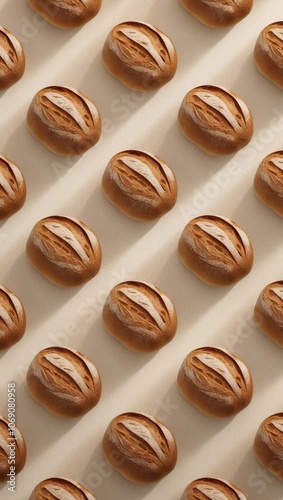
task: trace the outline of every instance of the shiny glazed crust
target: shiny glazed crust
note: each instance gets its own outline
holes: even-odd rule
[[[24,438],[22,434],[17,427],[12,426],[10,421],[4,417],[0,415],[0,440],[1,444],[0,449],[0,483],[8,481],[8,476],[6,475],[10,473],[11,464],[8,463],[12,454],[12,448],[15,452],[15,465],[14,463],[16,475],[24,468],[26,461],[27,454],[26,450],[26,446]]]
[[[24,73],[25,69],[25,56],[23,48],[16,36],[6,29],[0,26],[0,48],[1,52],[0,65],[0,91],[8,88],[13,85],[20,80]]]
[[[218,28],[226,28],[236,24],[249,14],[253,5],[253,0],[187,0],[179,0],[182,6],[201,22],[209,27]]]
[[[262,202],[280,216],[283,217],[283,151],[278,151],[270,154],[265,157],[260,164],[256,172],[254,179],[254,189],[257,196]]]
[[[30,7],[50,23],[59,28],[68,29],[77,28],[87,23],[97,15],[101,7],[101,0],[72,0],[72,2],[65,0],[28,0]]]
[[[72,498],[72,500],[97,500],[94,496],[90,491],[80,484],[73,480],[60,477],[53,477],[44,480],[37,484],[31,494],[28,500],[42,500],[46,498],[54,499],[65,499]]]
[[[283,349],[283,281],[279,281],[268,284],[261,292],[256,302],[254,310],[254,315],[255,321],[259,329],[276,344]]]
[[[283,88],[283,22],[281,21],[270,24],[263,29],[259,35],[254,48],[254,61],[257,68],[261,74],[262,74],[280,88]]]
[[[208,154],[215,155],[227,155],[235,153],[248,144],[252,137],[253,133],[253,122],[250,110],[244,101],[237,95],[231,91],[221,87],[209,85],[203,85],[195,88],[189,91],[185,96],[179,109],[178,118],[179,127],[184,136]]]
[[[18,167],[13,162],[3,155],[0,155],[0,220],[6,219],[18,211],[24,205],[26,197],[26,184],[22,173]]]
[[[182,495],[181,500],[198,500],[207,498],[218,500],[216,499],[235,500],[248,500],[248,499],[241,490],[231,483],[222,479],[209,477],[203,477],[205,478],[200,478],[193,481],[188,485]]]
[[[18,297],[12,292],[3,286],[0,286],[0,350],[2,350],[10,347],[19,341],[24,335],[26,327],[26,314],[22,303]]]
[[[176,51],[172,42],[165,34],[151,24],[138,22],[125,22],[115,26],[109,34],[104,44],[102,53],[102,57],[105,67],[111,74],[128,87],[135,90],[144,91],[151,91],[159,88],[170,81],[175,74],[177,67],[177,56]]]
[[[260,463],[272,474],[282,481],[283,479],[283,413],[277,413],[266,418],[260,425],[255,437],[254,444],[254,448],[255,454]]]

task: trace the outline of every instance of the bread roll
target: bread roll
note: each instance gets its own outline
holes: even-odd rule
[[[0,459],[1,457],[0,466],[0,483],[10,481],[10,475],[17,474],[22,471],[25,465],[27,456],[25,439],[19,429],[14,424],[11,419],[9,420],[2,416],[0,416]]]
[[[263,420],[257,431],[254,442],[254,448],[255,454],[260,463],[272,474],[281,480],[283,480],[283,413],[278,413],[270,416]]]
[[[254,61],[256,66],[260,73],[280,88],[283,88],[283,21],[275,22],[268,25],[261,31],[257,39],[254,49]]]
[[[18,211],[24,205],[26,197],[26,185],[25,180],[21,171],[13,162],[3,155],[0,155],[0,220],[6,219]]]
[[[283,217],[283,151],[277,151],[266,156],[261,162],[256,172],[254,179],[254,189],[257,196],[262,202],[280,216]]]
[[[26,316],[23,304],[20,300],[14,293],[3,286],[0,286],[0,351],[10,347],[19,341],[24,335],[26,327]]]
[[[20,80],[24,73],[25,69],[25,54],[22,46],[17,37],[8,30],[0,26],[0,91],[4,90],[10,87]]]
[[[125,214],[130,217],[137,220],[152,220],[160,217],[172,209],[175,204],[177,197],[177,184],[174,174],[169,166],[162,160],[156,156],[148,152],[133,150],[129,150],[115,154],[109,162],[104,172],[102,180],[102,185],[104,193],[108,200]]]
[[[99,271],[101,264],[102,256],[100,244],[95,234],[88,226],[72,217],[60,216],[56,215],[42,219],[35,224],[29,236],[26,246],[26,252],[28,260],[33,267],[50,281],[55,284],[61,286],[69,287],[81,285],[93,278]]]
[[[30,7],[50,23],[58,28],[69,29],[81,27],[95,17],[99,11],[101,6],[101,0],[28,0]]]
[[[177,326],[177,316],[175,308],[169,297],[156,287],[148,283],[137,281],[126,281],[115,286],[110,292],[104,305],[102,314],[105,327],[107,331],[129,349],[138,352],[150,352],[159,349],[171,341],[176,332]]]
[[[207,477],[203,477],[205,478],[200,478],[193,481],[187,486],[180,500],[198,500],[202,499],[219,500],[248,500],[245,494],[238,488],[233,484],[225,480],[217,478]]]
[[[177,458],[177,448],[175,440],[170,430],[162,423],[152,416],[141,413],[128,412],[117,416],[111,421],[107,428],[103,437],[102,446],[105,458],[115,470],[130,481],[142,483],[148,483],[159,481],[173,470],[176,464]]]
[[[123,84],[129,88],[140,91],[152,91],[158,89],[162,86],[170,81],[174,76],[177,68],[177,56],[175,48],[171,40],[162,31],[148,23],[136,22],[124,22],[115,26],[110,32],[104,44],[102,55],[102,59],[106,69]]]
[[[184,136],[208,154],[219,156],[235,153],[248,144],[252,137],[253,133],[253,121],[251,113],[245,102],[237,95],[233,92],[222,87],[207,85],[203,85],[195,88],[189,91],[185,96],[179,109],[178,118],[179,127]]]
[[[64,86],[52,86],[41,89],[37,92],[32,100],[28,110],[26,119],[28,128],[31,134],[53,152],[59,155],[68,156],[80,155],[84,153],[96,144],[100,138],[102,125],[99,111],[93,102],[81,92],[72,88]]]
[[[59,417],[74,418],[81,416],[85,414],[97,405],[100,399],[102,387],[100,376],[94,364],[87,357],[73,349],[63,347],[56,346],[43,349],[34,357],[28,369],[26,379],[28,391],[35,401],[36,401],[51,413]]]
[[[185,227],[181,235],[178,246],[178,251],[180,259],[185,266],[203,281],[210,285],[221,286],[234,284],[246,276],[251,270],[253,263],[253,251],[251,243],[247,234],[236,224],[227,218],[213,215],[204,215],[192,219]]]
[[[56,500],[96,500],[93,494],[87,489],[83,486],[77,482],[70,479],[59,477],[53,477],[44,480],[37,484],[30,495],[29,500],[41,500],[45,499]]]
[[[181,5],[202,23],[213,28],[226,28],[235,25],[249,14],[253,5],[253,0],[180,0]]]
[[[269,284],[263,288],[256,302],[254,310],[254,319],[259,329],[269,338],[280,347],[283,348],[283,281],[278,281]]]
[[[253,384],[251,375],[249,369],[238,357],[224,349],[213,347],[201,347],[190,352],[184,360],[179,370],[177,378],[177,383],[180,391],[184,398],[194,405],[198,410],[211,417],[224,418],[234,416],[248,406],[252,398],[253,392]]]

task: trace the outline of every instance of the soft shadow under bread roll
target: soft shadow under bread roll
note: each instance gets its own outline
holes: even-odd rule
[[[84,25],[96,16],[100,9],[101,5],[101,0],[28,0],[30,7],[50,23],[59,28],[68,29],[77,28]]]
[[[1,53],[0,62],[0,91],[8,88],[13,85],[20,80],[24,73],[25,69],[25,54],[22,46],[17,37],[8,30],[0,26],[0,55]]]
[[[204,477],[195,480],[190,483],[186,488],[181,498],[181,500],[239,500],[248,500],[244,493],[237,487],[233,484],[225,480],[217,478],[211,477]]]
[[[36,485],[31,494],[28,500],[54,500],[96,500],[93,494],[81,484],[73,480],[60,477],[52,477],[42,481]]]
[[[236,24],[249,14],[253,5],[253,0],[217,0],[219,1],[211,0],[179,0],[182,6],[201,22],[209,27],[218,28],[226,28]]]
[[[272,474],[282,481],[283,479],[283,413],[279,413],[266,417],[260,425],[256,434],[254,442],[254,448],[255,454],[260,463]]]
[[[256,66],[260,73],[280,88],[283,88],[283,21],[275,22],[268,25],[260,32],[254,48],[254,61]]]
[[[276,344],[282,348],[283,348],[283,281],[276,281],[278,282],[273,282],[265,286],[261,292],[256,302],[254,310],[254,315],[255,321],[259,329],[270,339]]]
[[[26,316],[23,304],[19,298],[14,293],[3,286],[0,286],[0,351],[10,347],[19,341],[24,335],[26,328]]]
[[[254,179],[254,189],[258,199],[280,216],[283,217],[283,151],[276,151],[266,156],[261,162],[256,172]]]
[[[18,166],[5,156],[0,155],[0,220],[6,219],[18,211],[24,205],[26,197],[26,185],[24,177]]]

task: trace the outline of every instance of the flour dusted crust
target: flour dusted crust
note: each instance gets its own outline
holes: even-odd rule
[[[172,433],[165,425],[155,418],[147,414],[132,412],[127,412],[114,417],[108,426],[103,437],[102,447],[105,458],[118,472],[132,482],[149,483],[160,480],[171,472],[175,467],[177,460],[177,449],[176,442]]]
[[[9,88],[21,79],[24,73],[25,69],[25,54],[22,46],[17,37],[12,33],[4,27],[0,26],[0,91]]]
[[[9,476],[11,465],[9,462],[12,456],[16,463],[12,465],[15,467],[15,475],[22,471],[26,463],[27,453],[25,440],[23,435],[18,428],[13,425],[7,418],[0,416],[0,483],[7,482]]]
[[[210,27],[217,28],[226,28],[234,25],[246,17],[251,11],[253,4],[253,0],[179,0],[182,6],[204,24]]]
[[[237,487],[233,484],[225,480],[217,478],[211,477],[204,477],[195,480],[190,483],[186,488],[183,493],[181,500],[203,500],[207,499],[214,500],[248,500],[245,494]]]
[[[170,81],[174,76],[177,68],[177,54],[174,46],[171,40],[161,31],[153,25],[146,23],[128,21],[117,25],[111,30],[104,44],[102,53],[102,57],[105,67],[111,74],[128,87],[135,90],[144,91],[150,91],[158,89],[162,86]]]
[[[16,294],[11,291],[4,286],[0,286],[0,350],[7,349],[19,341],[24,335],[26,328],[26,316],[23,304]]]
[[[184,136],[204,151],[209,154],[217,156],[233,154],[237,152],[249,143],[253,134],[253,121],[251,113],[246,103],[236,94],[232,91],[219,86],[207,85],[192,88],[185,96],[180,106],[178,114],[178,121],[180,129]]]
[[[9,217],[18,211],[24,205],[26,197],[26,185],[24,177],[21,171],[17,165],[5,156],[0,155],[0,220],[3,220]]]
[[[280,216],[283,217],[283,151],[277,151],[271,153],[264,158],[259,165],[254,178],[254,189],[259,200]]]
[[[69,29],[81,27],[95,17],[98,13],[101,7],[101,0],[28,0],[30,7],[50,23],[55,26],[62,29]]]
[[[45,499],[64,500],[96,500],[93,494],[89,490],[79,483],[73,480],[65,478],[59,477],[52,477],[44,480],[37,484],[30,495],[29,500],[41,500]]]
[[[81,416],[88,412],[97,405],[100,399],[102,387],[100,375],[92,361],[76,350],[64,347],[55,346],[43,349],[34,357],[27,371],[26,382],[30,395],[49,412],[60,417],[73,418]]]
[[[265,286],[261,292],[256,302],[254,310],[254,319],[259,329],[270,339],[281,348],[283,348],[283,281],[276,281],[278,282],[273,282]]]
[[[254,451],[256,456],[259,461],[268,471],[279,479],[283,481],[283,413],[276,413],[264,419],[260,425],[257,431],[254,442]]]
[[[27,126],[31,134],[53,152],[60,155],[67,156],[74,156],[83,154],[97,143],[100,137],[102,125],[99,112],[95,104],[86,96],[81,92],[70,87],[62,86],[51,86],[39,90],[35,95],[28,109],[26,120]]]
[[[254,61],[256,66],[260,73],[280,88],[283,88],[283,21],[279,21],[270,24],[263,28],[259,35],[254,48]]]
[[[185,358],[179,370],[177,378],[177,383],[180,391],[184,398],[205,414],[212,417],[223,418],[234,416],[245,408],[250,403],[253,393],[253,384],[251,375],[249,369],[238,357],[224,349],[209,346],[199,348],[192,351]]]

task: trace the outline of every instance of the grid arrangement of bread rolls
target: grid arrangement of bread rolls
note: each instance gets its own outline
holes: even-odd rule
[[[128,499],[262,498],[282,499],[283,435],[282,404],[283,289],[281,232],[283,208],[282,98],[283,37],[280,0],[270,0],[269,8],[251,1],[207,3],[201,0],[166,0],[162,6],[152,0],[137,6],[129,0],[119,3],[93,0],[68,2],[23,0],[17,20],[9,0],[3,3],[0,33],[0,101],[3,111],[0,121],[0,267],[1,445],[0,494],[10,495],[9,466],[16,442],[15,498],[40,499],[44,494],[53,498]],[[8,386],[15,388],[16,426],[13,432],[9,426]]]

